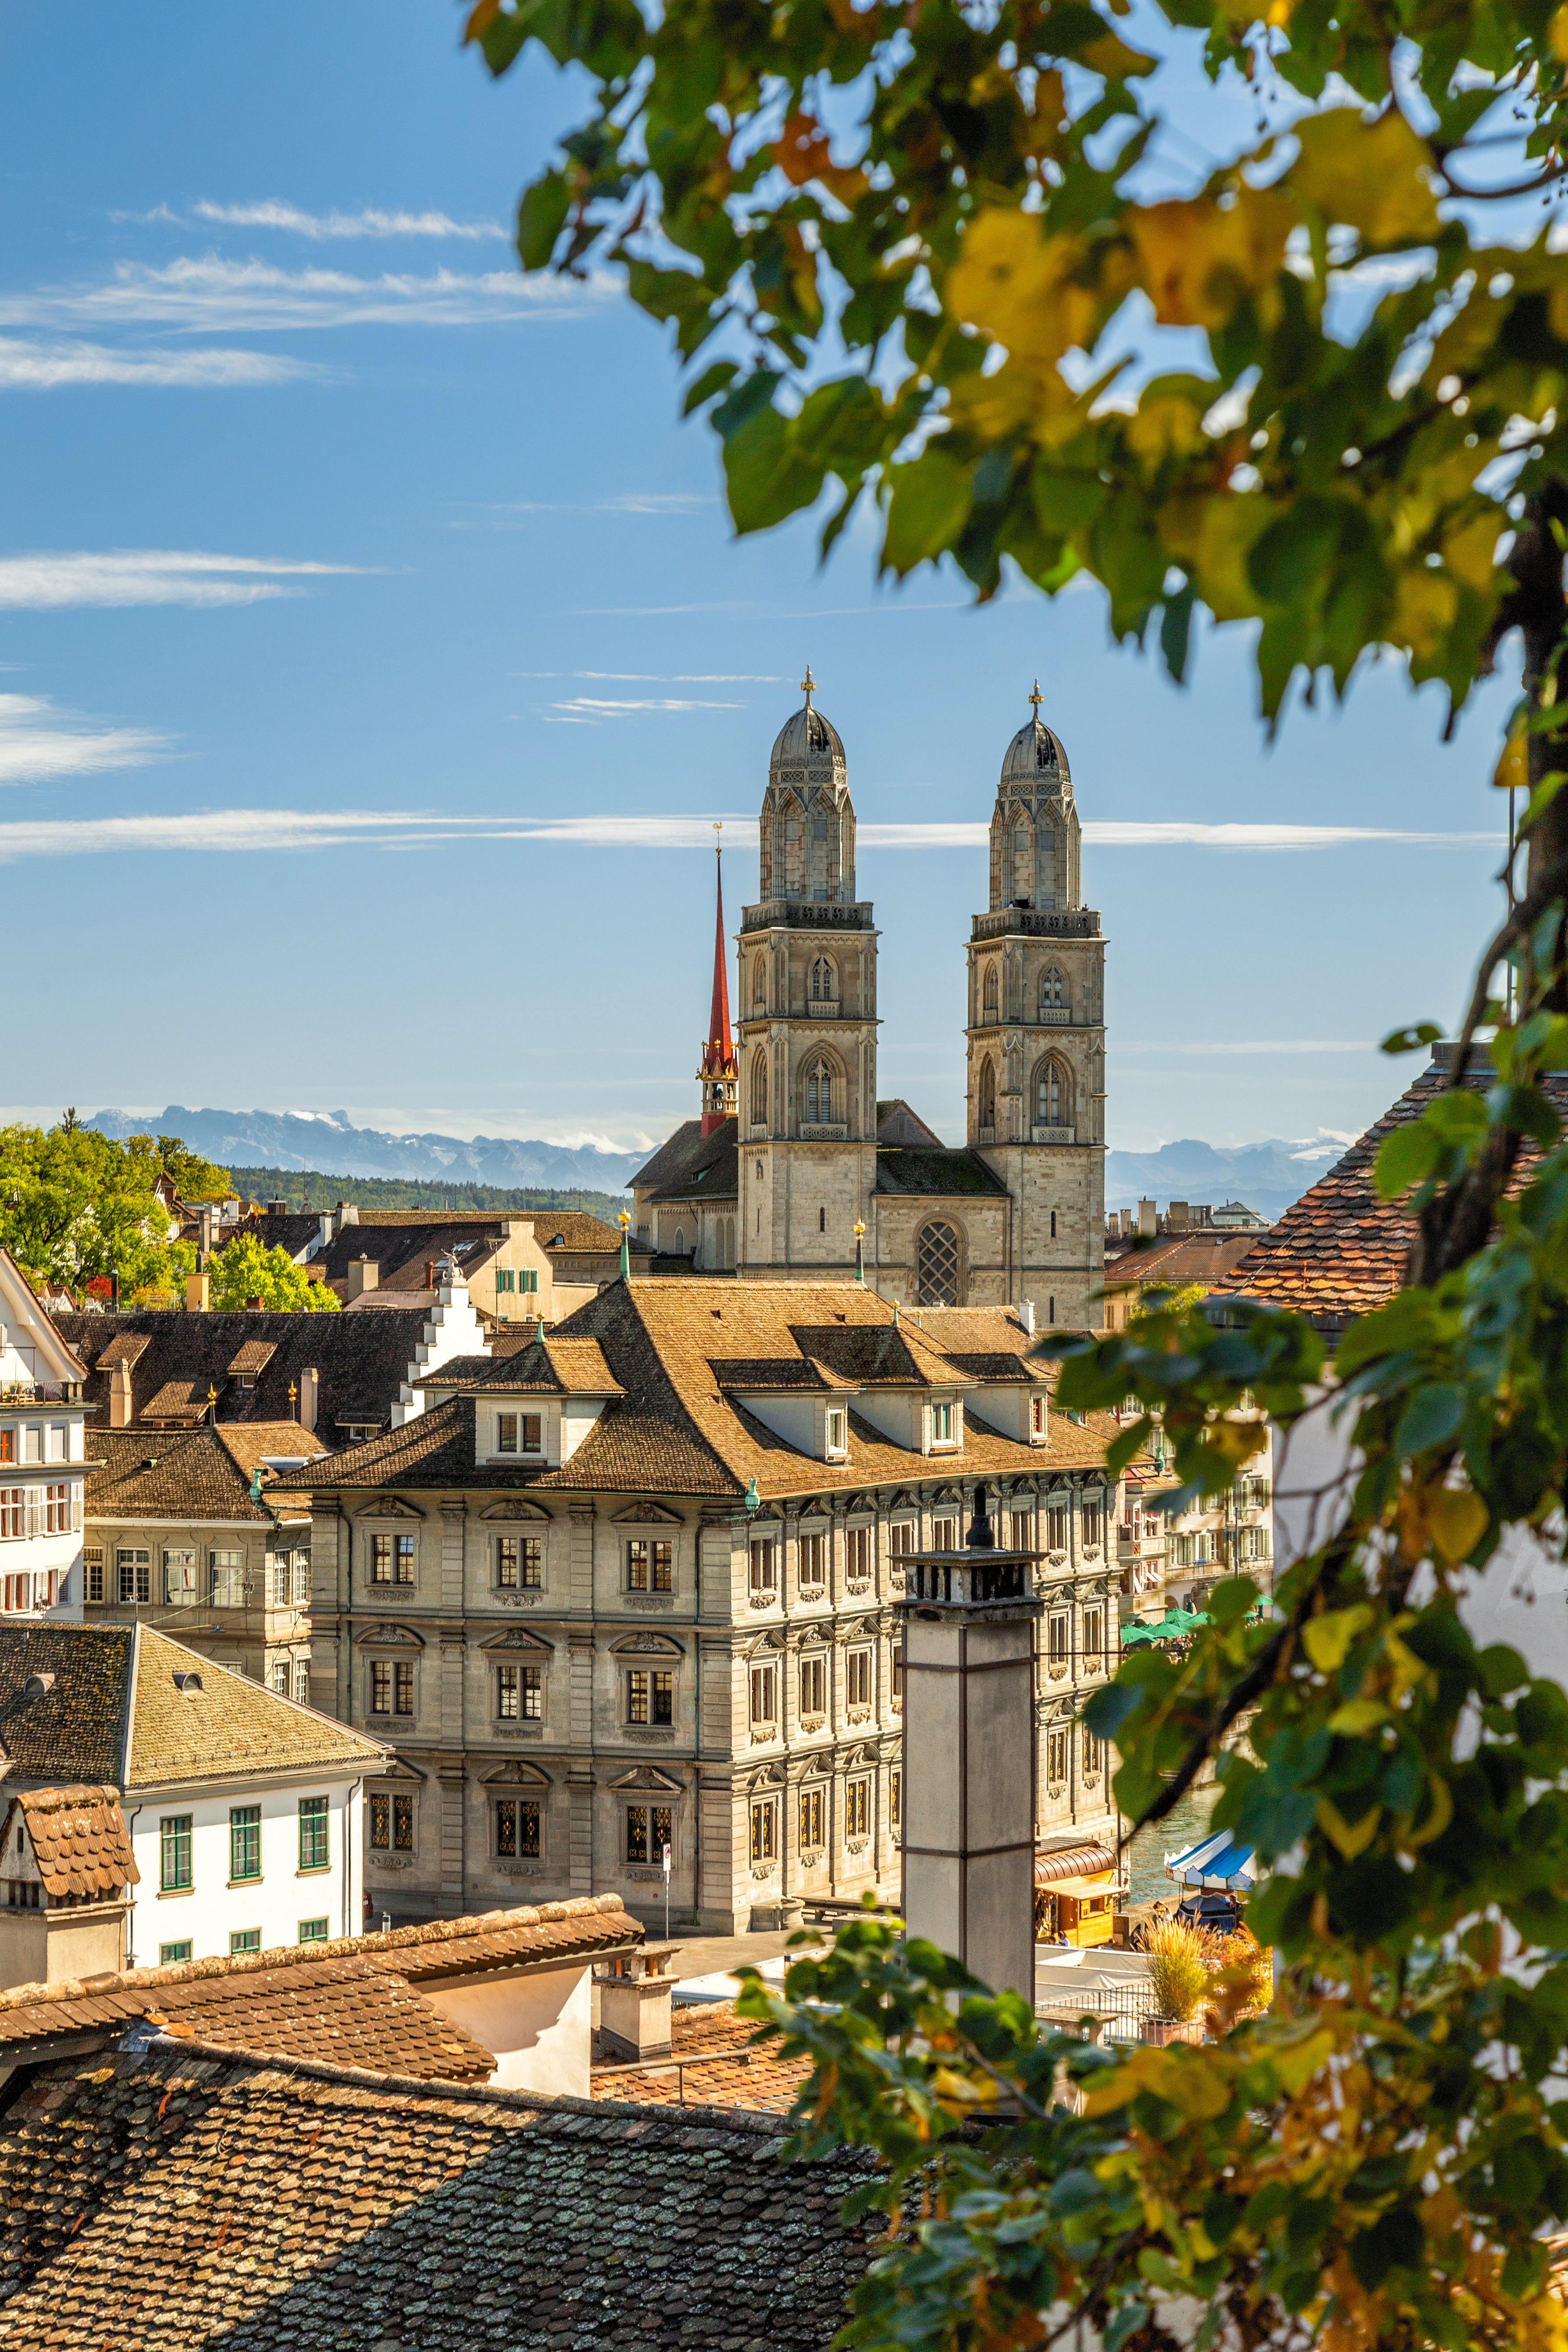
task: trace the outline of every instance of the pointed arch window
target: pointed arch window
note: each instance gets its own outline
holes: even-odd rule
[[[753,960],[752,973],[752,1004],[760,1012],[765,1010],[766,999],[766,960],[764,955],[760,954]]]
[[[1046,968],[1041,973],[1039,998],[1042,1013],[1048,1013],[1066,1009],[1068,1003],[1068,991],[1061,971],[1053,965]]]
[[[978,1088],[978,1124],[983,1129],[994,1128],[996,1121],[995,1098],[995,1075],[993,1064],[988,1055],[981,1066]]]
[[[815,1003],[831,1003],[835,996],[835,976],[833,964],[828,958],[816,958],[811,966],[810,987],[811,1001]]]
[[[753,1124],[766,1124],[768,1118],[768,1077],[766,1052],[760,1050],[753,1055],[752,1073],[751,1108]]]
[[[1068,1123],[1070,1116],[1070,1098],[1064,1073],[1057,1063],[1049,1062],[1043,1066],[1037,1078],[1036,1124],[1047,1127],[1059,1127]]]
[[[826,1060],[819,1057],[809,1067],[806,1075],[805,1116],[807,1124],[831,1124],[836,1117],[834,1106],[835,1090],[833,1071]]]
[[[999,1016],[999,1000],[997,970],[995,962],[986,965],[983,986],[983,1020],[986,1023],[995,1022]]]

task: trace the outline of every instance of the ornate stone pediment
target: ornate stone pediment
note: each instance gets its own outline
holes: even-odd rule
[[[682,1644],[667,1635],[650,1629],[635,1629],[610,1644],[615,1654],[684,1657],[685,1652]]]
[[[790,1647],[788,1636],[782,1626],[772,1628],[760,1634],[748,1643],[742,1643],[742,1655],[751,1657],[771,1651],[783,1651]]]
[[[375,1784],[422,1785],[427,1777],[424,1772],[402,1757],[395,1756],[388,1759],[374,1773]]]
[[[652,1501],[637,1501],[610,1515],[612,1525],[652,1525],[681,1527],[684,1523],[679,1515]]]
[[[423,1649],[426,1645],[424,1638],[408,1626],[385,1622],[369,1628],[357,1634],[358,1647],[396,1647]]]
[[[398,1496],[389,1495],[373,1498],[361,1506],[355,1514],[356,1518],[422,1520],[426,1514]]]
[[[679,1794],[684,1792],[684,1783],[678,1778],[650,1764],[639,1764],[611,1779],[607,1785],[616,1791],[637,1790]]]
[[[547,1640],[521,1626],[508,1626],[504,1631],[482,1642],[479,1647],[487,1652],[511,1651],[551,1652],[554,1645]]]
[[[778,1789],[785,1785],[785,1774],[783,1765],[772,1764],[761,1767],[750,1775],[747,1781],[748,1790],[752,1793]]]
[[[487,1522],[504,1522],[520,1521],[548,1524],[550,1515],[541,1507],[525,1499],[514,1497],[494,1502],[479,1514],[479,1518]]]
[[[508,1759],[481,1776],[481,1785],[494,1787],[547,1787],[551,1785],[551,1776],[537,1765],[520,1759]]]

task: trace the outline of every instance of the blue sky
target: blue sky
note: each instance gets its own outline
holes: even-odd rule
[[[68,40],[57,10],[0,4],[0,882],[12,992],[4,1095],[13,1110],[199,1105],[345,1108],[362,1123],[639,1144],[692,1112],[712,940],[709,818],[725,817],[730,911],[755,892],[755,821],[770,747],[809,658],[845,746],[882,940],[881,1091],[907,1095],[945,1133],[962,1132],[963,940],[986,891],[984,847],[924,829],[984,824],[1034,674],[1070,756],[1086,831],[1085,888],[1108,933],[1109,1129],[1115,1144],[1358,1131],[1405,1079],[1368,1042],[1405,1019],[1453,1020],[1489,920],[1503,803],[1488,784],[1512,682],[1483,691],[1445,747],[1442,697],[1379,667],[1340,711],[1294,712],[1267,749],[1238,634],[1205,641],[1187,692],[1110,642],[1096,592],[1046,602],[1022,587],[978,612],[954,575],[879,588],[863,533],[819,572],[809,520],[744,544],[730,537],[706,428],[677,423],[678,384],[660,335],[611,289],[521,282],[503,229],[517,192],[577,107],[570,85],[531,66],[492,86],[437,5],[102,11]],[[1209,829],[1273,827],[1296,846],[1233,847]]]

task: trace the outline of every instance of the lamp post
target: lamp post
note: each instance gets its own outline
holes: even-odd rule
[[[631,1219],[629,1212],[624,1208],[619,1212],[616,1221],[621,1230],[619,1265],[620,1276],[624,1282],[629,1279],[630,1273],[629,1257],[629,1231]]]
[[[854,1227],[856,1241],[856,1258],[855,1277],[858,1283],[864,1284],[865,1278],[863,1243],[866,1227],[863,1222],[858,1221]]]

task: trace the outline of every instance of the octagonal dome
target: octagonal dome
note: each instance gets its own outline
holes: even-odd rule
[[[1070,772],[1065,748],[1053,731],[1037,718],[1031,718],[1013,737],[1002,764],[1000,787],[1020,787],[1031,791],[1070,789]]]
[[[830,760],[840,771],[845,767],[845,753],[840,737],[829,720],[809,703],[791,715],[779,733],[772,750],[770,766],[775,770],[783,765],[797,765]]]

